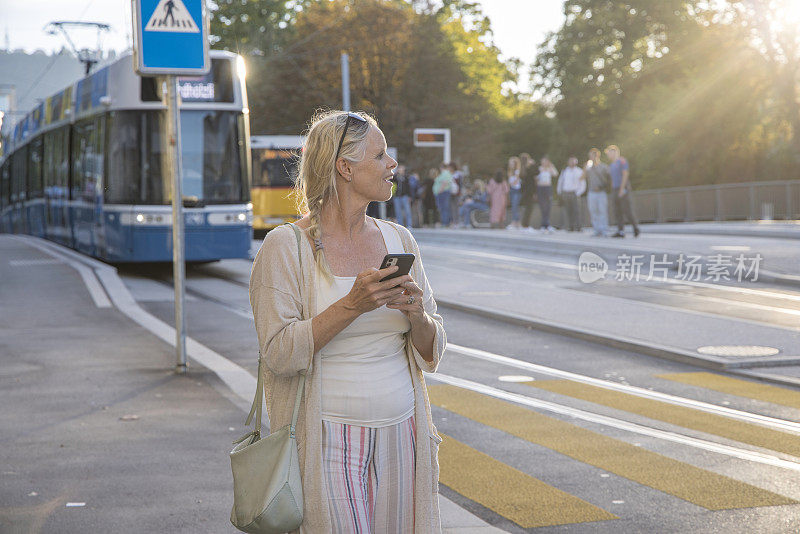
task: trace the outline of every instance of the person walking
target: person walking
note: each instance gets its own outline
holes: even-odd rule
[[[552,199],[552,181],[558,175],[558,171],[546,155],[541,160],[537,177],[537,196],[542,218],[540,229],[543,232],[553,233],[555,229],[550,224],[550,214]]]
[[[395,215],[398,223],[408,228],[412,228],[411,191],[411,186],[409,178],[406,174],[406,168],[402,165],[398,165],[394,178],[396,185],[396,189],[394,193],[393,200]]]
[[[629,174],[629,165],[626,159],[622,157],[619,148],[615,145],[610,145],[605,151],[610,161],[609,168],[609,172],[612,178],[612,197],[614,201],[616,223],[618,228],[617,232],[611,236],[623,239],[624,235],[625,218],[632,225],[634,233],[634,237],[638,237],[640,233],[638,222],[634,213],[631,199],[632,191]]]
[[[589,152],[589,160],[584,170],[584,177],[587,189],[587,200],[591,221],[594,231],[594,236],[603,237],[608,236],[608,190],[611,184],[611,176],[607,165],[600,160],[601,154],[599,149],[593,147]]]
[[[582,185],[583,170],[577,166],[578,161],[576,156],[569,156],[567,167],[563,169],[558,179],[557,186],[557,194],[562,200],[566,213],[568,231],[580,231],[578,196],[583,193]]]
[[[522,218],[521,223],[523,231],[532,232],[536,231],[530,226],[536,200],[536,183],[537,171],[534,159],[527,153],[521,153],[520,156],[521,167],[522,195],[521,205],[522,209]]]
[[[490,180],[487,186],[486,191],[488,195],[490,204],[490,221],[492,228],[503,228],[505,223],[509,190],[509,185],[506,179],[506,174],[502,170],[498,169]]]
[[[442,164],[440,171],[434,182],[433,188],[433,192],[436,199],[436,204],[439,214],[442,227],[447,228],[450,223],[450,211],[452,175],[449,169],[449,164]]]
[[[267,234],[253,264],[249,290],[260,350],[267,410],[272,430],[291,423],[300,372],[306,375],[296,432],[304,500],[304,517],[299,534],[405,532],[421,534],[441,531],[438,502],[438,433],[432,422],[423,371],[434,373],[446,348],[446,334],[412,234],[401,225],[368,217],[365,210],[370,201],[388,201],[391,195],[391,178],[397,163],[386,152],[386,141],[374,118],[364,114],[330,111],[315,116],[307,134],[296,186],[303,218],[293,224],[303,237],[299,247],[291,225],[280,226]],[[397,268],[377,269],[386,253],[412,253],[417,257],[410,274],[383,281]]]
[[[522,197],[522,191],[521,162],[520,158],[516,156],[511,156],[508,161],[508,166],[507,175],[509,190],[509,200],[511,205],[512,217],[512,223],[505,228],[509,230],[517,230],[521,229],[520,218],[520,205]]]

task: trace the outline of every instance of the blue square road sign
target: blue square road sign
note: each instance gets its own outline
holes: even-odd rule
[[[208,73],[210,66],[209,61],[208,24],[205,0],[132,0],[135,42],[134,51],[134,65],[136,72],[142,75],[196,75]]]

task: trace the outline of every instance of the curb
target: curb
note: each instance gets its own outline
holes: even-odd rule
[[[478,315],[507,323],[586,341],[617,349],[640,353],[658,358],[685,363],[717,371],[724,371],[783,385],[800,386],[800,379],[757,371],[747,370],[753,367],[777,367],[791,365],[800,365],[800,357],[783,357],[766,359],[744,359],[733,361],[727,359],[701,355],[691,351],[619,336],[614,336],[600,332],[581,328],[564,326],[559,324],[522,315],[489,308],[477,307],[443,298],[437,298],[436,302],[441,307]]]

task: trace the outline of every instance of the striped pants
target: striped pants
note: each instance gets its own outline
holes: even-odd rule
[[[323,470],[329,501],[329,511],[334,533],[374,534],[402,534],[414,531],[415,424],[413,416],[397,425],[378,428],[371,428],[337,423],[323,420]]]

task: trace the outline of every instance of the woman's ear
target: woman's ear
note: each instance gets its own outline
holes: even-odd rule
[[[350,182],[352,179],[352,169],[349,162],[343,158],[339,158],[336,163],[336,168],[339,174],[345,181]]]

